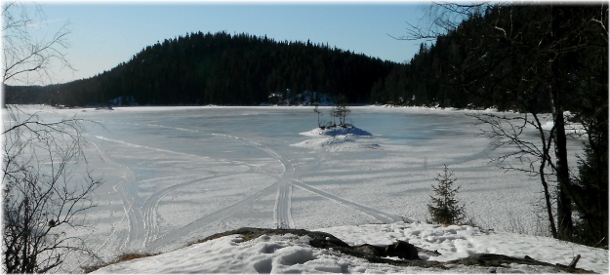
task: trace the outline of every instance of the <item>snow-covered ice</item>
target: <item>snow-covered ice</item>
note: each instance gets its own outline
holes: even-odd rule
[[[480,135],[480,127],[466,113],[470,111],[417,108],[390,108],[374,106],[352,107],[347,121],[362,130],[324,135],[316,134],[317,118],[312,107],[207,107],[117,107],[112,110],[77,109],[44,110],[44,117],[51,118],[78,113],[79,117],[100,123],[103,127],[91,124],[87,136],[92,145],[87,148],[89,164],[105,183],[96,190],[97,207],[86,212],[88,228],[75,233],[67,229],[67,234],[79,234],[102,259],[109,261],[124,253],[161,253],[183,248],[189,243],[213,234],[245,226],[317,229],[329,232],[349,242],[390,243],[396,238],[403,238],[423,247],[449,251],[444,257],[463,257],[475,251],[523,253],[536,259],[562,263],[571,260],[572,254],[584,254],[578,266],[607,273],[607,252],[565,244],[578,253],[557,246],[561,243],[539,236],[547,235],[541,190],[536,177],[517,172],[505,172],[489,161],[492,157],[510,152],[511,148],[492,149],[490,140]],[[328,265],[329,271],[370,272],[405,272],[390,266],[374,267],[358,259],[341,258],[302,245],[302,241],[291,237],[268,236],[274,245],[291,242],[267,254],[249,254],[266,241],[234,242],[237,237],[227,237],[152,258],[162,262],[163,258],[179,260],[183,265],[167,263],[155,270],[138,267],[108,267],[105,272],[142,272],[255,272],[254,262],[265,270],[288,272],[293,269],[311,272],[324,272],[313,267]],[[439,228],[415,222],[428,220],[427,207],[436,175],[442,171],[443,164],[453,170],[461,189],[458,197],[465,205],[468,216],[489,234],[470,227]],[[197,258],[197,250],[216,252],[217,258],[208,255],[209,262],[187,264],[189,257]],[[571,154],[582,152],[581,142],[574,137],[569,144]],[[246,262],[242,265],[230,261],[231,254]],[[298,261],[282,260],[296,253]],[[534,140],[536,131],[532,130],[525,135]],[[588,257],[587,251],[595,251],[597,258]],[[451,237],[442,237],[450,231],[455,231]],[[523,243],[511,246],[513,239]],[[325,113],[331,107],[321,107]],[[533,243],[526,251],[526,243]],[[403,220],[416,223],[403,224]]]

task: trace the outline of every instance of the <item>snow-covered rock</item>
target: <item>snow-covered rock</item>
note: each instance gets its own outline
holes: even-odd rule
[[[382,263],[371,263],[364,259],[344,254],[338,251],[313,247],[309,244],[311,237],[291,234],[279,235],[269,235],[265,234],[246,242],[241,235],[229,235],[167,253],[107,266],[93,273],[489,273],[489,267],[454,264],[446,265],[450,269],[398,266]],[[528,256],[536,260],[567,265],[579,253],[582,257],[577,267],[601,273],[608,273],[608,250],[587,247],[544,237],[537,237],[518,234],[488,231],[475,227],[464,225],[447,226],[419,223],[405,223],[401,222],[389,224],[370,224],[358,226],[340,226],[316,230],[330,233],[352,245],[367,243],[374,244],[389,244],[398,239],[407,241],[421,248],[438,251],[441,255],[421,257],[427,260],[432,260],[444,262],[470,256],[479,253],[493,253],[522,258]],[[553,267],[519,264],[511,264],[501,267],[496,267],[496,273],[544,273],[557,272]]]
[[[343,127],[341,126],[322,128],[319,127],[307,132],[300,133],[301,135],[314,137],[319,136],[336,136],[340,135],[347,136],[345,135],[358,136],[372,136],[372,134],[362,129],[356,127],[352,125],[346,125]]]
[[[323,128],[316,128],[309,131],[300,133],[301,135],[313,138],[298,143],[292,144],[292,146],[303,147],[317,150],[338,151],[367,149],[376,149],[380,147],[378,143],[372,143],[366,139],[374,136],[369,132],[351,125],[347,125],[344,127],[339,126]]]

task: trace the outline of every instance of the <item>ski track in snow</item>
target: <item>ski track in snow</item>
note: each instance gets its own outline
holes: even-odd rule
[[[275,189],[277,189],[277,199],[274,209],[274,220],[276,224],[294,227],[294,222],[290,213],[292,188],[291,181],[294,176],[295,168],[290,162],[271,149],[260,144],[243,138],[222,134],[214,134],[213,135],[231,138],[254,145],[258,147],[276,159],[283,165],[284,169],[283,174],[280,179],[273,184],[231,206],[219,210],[198,219],[161,237],[157,237],[158,231],[154,214],[154,211],[158,205],[159,200],[166,194],[186,185],[212,178],[219,178],[218,175],[173,185],[158,192],[147,199],[142,209],[143,215],[138,211],[134,210],[133,203],[126,195],[125,190],[121,184],[123,201],[129,206],[130,221],[134,219],[139,220],[145,220],[145,222],[130,222],[130,236],[127,241],[133,244],[129,246],[131,249],[144,247],[148,250],[154,250],[159,248],[168,243],[189,233],[197,230],[206,224],[223,219],[242,209],[247,208],[256,201],[265,196],[272,194]],[[102,137],[97,137],[104,140],[115,142],[134,147],[155,150],[166,153],[185,154],[183,153],[129,143],[122,141],[114,140]],[[135,239],[142,241],[142,246],[134,246]],[[244,164],[240,162],[229,161],[232,163]],[[254,166],[247,165],[251,168]]]
[[[215,136],[222,136],[242,141],[258,147],[277,160],[282,164],[284,170],[281,177],[274,185],[277,185],[277,190],[276,201],[274,205],[274,225],[281,227],[286,227],[294,228],[295,226],[291,213],[291,205],[292,181],[295,176],[295,168],[292,163],[270,148],[256,142],[240,137],[223,134],[214,133]]]
[[[119,222],[112,225],[110,234],[97,250],[98,252],[103,250],[106,247],[111,247],[111,244],[114,243],[115,247],[119,247],[119,251],[127,241],[127,234],[117,232],[117,227],[121,225],[124,222],[125,218],[129,219],[128,211],[125,207],[125,201],[123,201],[124,214]],[[96,149],[105,163],[111,165],[118,166],[119,172],[121,168],[129,171],[128,176],[122,177],[125,179],[112,187],[113,190],[118,193],[120,191],[116,188],[123,183],[129,180],[129,178],[134,177],[133,173],[129,169],[114,162],[110,160],[106,153],[101,150],[98,145],[92,142],[91,143]]]
[[[119,195],[123,203],[123,208],[125,213],[120,223],[127,217],[128,231],[122,230],[118,232],[115,224],[111,233],[111,234],[104,243],[104,245],[109,245],[109,241],[115,237],[115,235],[119,235],[116,239],[116,243],[118,247],[118,251],[121,252],[125,251],[128,247],[132,247],[128,244],[137,236],[134,236],[134,228],[138,229],[141,222],[140,215],[138,215],[134,209],[133,197],[130,199],[125,189],[125,185],[131,183],[135,180],[135,174],[127,167],[111,160],[107,153],[101,150],[97,144],[92,143],[104,161],[104,162],[113,166],[117,167],[117,171],[121,171],[121,178],[124,179],[113,187],[113,188]]]
[[[157,238],[159,231],[156,219],[156,210],[158,207],[159,202],[163,197],[169,193],[174,191],[182,187],[214,178],[218,178],[218,173],[214,173],[213,175],[206,177],[199,178],[192,180],[172,185],[161,190],[155,193],[146,199],[143,209],[143,215],[145,220],[146,234],[145,244],[153,241]]]
[[[291,208],[291,201],[292,187],[290,182],[283,181],[278,184],[278,189],[274,206],[274,223],[276,227],[283,228],[294,228],[294,222],[292,219],[290,208]]]
[[[301,181],[296,178],[296,168],[291,162],[272,149],[257,142],[241,137],[217,133],[212,133],[213,136],[230,138],[257,147],[282,164],[283,170],[277,181],[232,205],[218,210],[198,218],[182,227],[174,229],[164,235],[160,236],[156,216],[156,212],[160,200],[168,194],[186,186],[212,179],[217,179],[225,177],[217,172],[211,172],[211,175],[175,184],[154,193],[144,200],[138,196],[135,176],[130,169],[110,160],[108,156],[98,148],[105,161],[129,171],[129,176],[124,177],[123,181],[116,185],[115,189],[122,199],[128,226],[128,232],[113,230],[112,234],[104,244],[110,247],[109,240],[115,238],[121,252],[148,251],[154,251],[191,233],[198,231],[207,224],[225,219],[242,210],[250,208],[255,202],[266,196],[276,193],[276,199],[273,211],[274,224],[278,227],[296,228],[291,211],[291,201],[293,185],[322,197],[364,213],[384,223],[390,223],[402,220],[400,216],[383,212],[351,201],[312,186]],[[100,136],[96,137],[101,140],[117,143],[131,147],[199,158],[206,158],[197,155],[135,144],[120,140],[116,140]],[[263,172],[262,168],[245,162],[230,160],[218,160],[222,162],[247,166],[252,171]],[[181,131],[200,132],[195,130],[151,124],[145,126],[165,128]],[[314,162],[309,164],[314,166],[323,161],[323,157],[319,154]]]
[[[398,215],[390,214],[356,203],[319,189],[298,180],[292,182],[298,187],[315,194],[336,202],[342,205],[344,205],[360,211],[384,223],[392,223],[403,219]]]
[[[131,252],[144,250],[149,242],[156,240],[159,232],[158,225],[156,219],[156,211],[159,202],[163,197],[169,193],[177,190],[182,187],[214,178],[219,178],[218,173],[212,172],[211,176],[204,177],[175,184],[154,193],[145,200],[144,203],[136,203],[141,201],[137,193],[137,186],[135,183],[135,175],[129,170],[130,176],[118,184],[114,188],[121,197],[128,221],[129,226],[127,236],[122,238],[119,247],[119,251],[125,252],[127,251]],[[103,140],[118,143],[132,147],[149,149],[177,154],[183,154],[183,153],[171,151],[139,145],[98,136],[97,138]],[[122,165],[112,162],[107,155],[100,153],[106,162],[115,164],[117,166],[123,167]]]
[[[275,183],[242,200],[237,203],[225,208],[223,208],[214,212],[199,218],[184,226],[173,230],[169,233],[156,239],[156,240],[146,245],[147,250],[153,251],[162,247],[166,244],[186,235],[194,231],[198,231],[207,224],[223,219],[243,209],[248,207],[256,201],[263,197],[273,193],[273,192],[277,187],[277,183]]]

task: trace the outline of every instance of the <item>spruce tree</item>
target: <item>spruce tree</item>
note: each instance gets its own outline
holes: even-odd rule
[[[443,224],[460,224],[464,218],[464,206],[459,204],[458,200],[456,198],[456,194],[458,193],[460,186],[454,188],[454,184],[457,179],[453,177],[453,171],[449,171],[448,167],[445,164],[443,174],[439,174],[434,178],[438,181],[438,186],[431,186],[436,194],[436,197],[430,196],[432,200],[432,204],[428,204],[428,209],[432,218],[432,222]]]

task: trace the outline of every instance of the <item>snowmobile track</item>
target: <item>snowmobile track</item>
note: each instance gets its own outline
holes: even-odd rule
[[[359,204],[340,197],[319,189],[298,180],[294,180],[293,184],[298,187],[313,193],[331,200],[343,205],[353,208],[366,214],[373,217],[378,220],[385,223],[390,223],[402,220],[401,216],[390,214]]]

